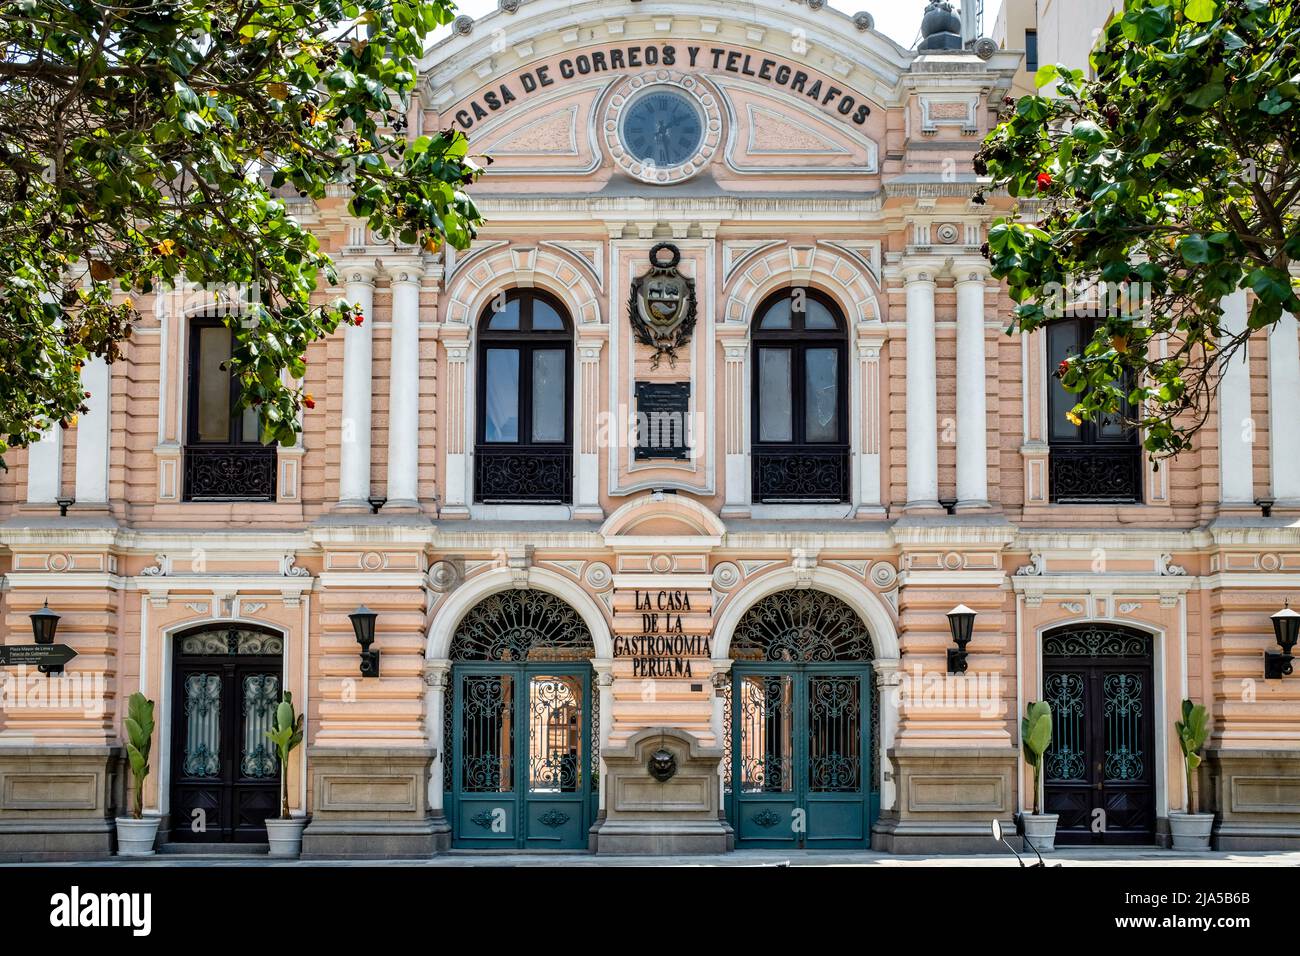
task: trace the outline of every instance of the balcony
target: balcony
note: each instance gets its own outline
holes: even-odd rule
[[[1142,450],[1136,445],[1067,447],[1053,444],[1050,453],[1049,465],[1050,481],[1050,499],[1053,503],[1070,504],[1132,504],[1142,502]]]
[[[838,503],[848,500],[849,476],[849,450],[847,446],[765,446],[752,452],[752,473],[753,501],[764,503]]]
[[[190,502],[249,501],[276,501],[276,480],[277,462],[276,445],[204,445],[186,447],[184,458],[184,500]]]
[[[478,445],[475,451],[475,498],[482,503],[570,504],[572,500],[572,451],[571,447],[506,445],[502,446]]]

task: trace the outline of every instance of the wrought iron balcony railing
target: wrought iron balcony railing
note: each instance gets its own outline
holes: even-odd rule
[[[276,497],[276,445],[223,445],[219,446],[186,446],[184,458],[184,501],[274,501]]]
[[[752,451],[752,470],[753,500],[766,503],[801,502],[839,503],[848,500],[849,478],[849,451],[847,446],[768,446]]]
[[[569,504],[572,500],[572,448],[565,446],[477,445],[475,452],[475,478],[476,500],[485,503],[542,503]]]
[[[1050,500],[1055,503],[1072,504],[1103,503],[1138,503],[1143,501],[1141,451],[1140,446],[1082,446],[1074,447],[1054,445],[1051,449],[1049,462],[1050,484]]]

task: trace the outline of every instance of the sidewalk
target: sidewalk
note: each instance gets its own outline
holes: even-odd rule
[[[904,856],[862,851],[798,851],[786,853],[745,850],[717,856],[638,857],[563,853],[513,853],[453,852],[426,860],[376,860],[318,861],[272,860],[264,855],[232,855],[164,854],[146,858],[35,864],[0,864],[4,866],[93,867],[331,867],[367,866],[404,867],[748,867],[797,866],[891,867],[1018,867],[1017,859],[1008,851],[988,855]],[[1100,867],[1138,866],[1147,867],[1194,867],[1279,866],[1300,867],[1300,852],[1178,852],[1153,848],[1072,848],[1044,856],[1049,865]],[[1035,861],[1031,852],[1025,862]]]

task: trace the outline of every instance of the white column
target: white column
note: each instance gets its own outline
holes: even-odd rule
[[[906,272],[906,406],[907,508],[938,508],[937,447],[937,400],[935,328],[935,284],[933,270],[913,269]]]
[[[56,421],[42,436],[40,440],[28,445],[27,502],[32,503],[53,504],[60,495],[61,487],[62,443],[62,429]]]
[[[427,788],[428,806],[435,816],[442,814],[444,804],[443,779],[444,761],[451,759],[451,755],[443,752],[445,733],[443,725],[445,700],[445,695],[448,691],[450,661],[434,661],[426,664],[423,677],[426,686],[425,697],[425,724],[430,746],[435,749],[435,756],[431,764],[430,775]]]
[[[732,661],[714,661],[712,665],[715,669],[711,679],[713,690],[711,720],[711,726],[715,739],[714,746],[726,752],[726,736],[730,729],[726,726],[725,699],[730,692],[732,677],[730,672]],[[728,769],[720,761],[718,782],[720,805],[725,798],[725,775]]]
[[[878,660],[872,663],[875,680],[875,692],[878,696],[881,727],[877,729],[881,767],[881,810],[893,809],[896,804],[896,788],[888,755],[896,739],[900,717],[899,670],[900,662],[896,660]]]
[[[1251,422],[1251,385],[1248,361],[1248,347],[1244,345],[1225,365],[1219,392],[1220,406],[1219,439],[1221,502],[1232,504],[1254,504],[1252,448],[1255,430]],[[1222,325],[1225,339],[1244,331],[1247,324],[1247,293],[1240,291],[1223,300],[1224,317]]]
[[[723,341],[724,367],[723,390],[721,396],[725,459],[725,493],[724,514],[748,513],[750,508],[749,485],[750,460],[746,438],[750,391],[747,386],[746,369],[749,340],[738,336],[730,336]]]
[[[612,660],[608,659],[592,660],[592,665],[599,695],[599,714],[600,724],[597,731],[601,749],[601,760],[598,799],[598,810],[603,813],[606,808],[606,793],[605,782],[608,776],[604,763],[604,754],[608,746],[613,720],[613,685]]]
[[[345,327],[342,413],[341,422],[339,504],[352,507],[364,506],[371,493],[370,477],[371,471],[372,358],[373,286],[374,273],[372,269],[347,265],[345,273],[345,289],[347,301],[359,307],[363,316],[362,325]]]
[[[985,348],[985,270],[978,266],[961,265],[956,285],[957,297],[957,420],[956,487],[959,508],[980,508],[988,506],[988,459],[987,390]]]
[[[1284,312],[1268,336],[1270,397],[1271,483],[1273,498],[1279,502],[1300,503],[1300,427],[1297,423],[1297,412],[1300,408],[1300,327],[1295,316]]]
[[[880,392],[880,379],[881,352],[885,341],[881,333],[875,330],[865,331],[860,325],[858,335],[859,377],[862,400],[858,403],[862,415],[861,432],[859,498],[859,513],[883,513],[881,469],[881,445],[882,423]]]
[[[90,357],[84,364],[81,376],[83,391],[91,393],[86,402],[88,410],[78,416],[75,468],[75,498],[78,503],[106,503],[108,499],[108,486],[111,382],[108,364],[103,357]]]
[[[388,507],[418,508],[417,480],[419,453],[419,305],[420,273],[413,267],[395,269],[391,274],[392,302],[392,336],[391,341],[387,484]]]
[[[578,437],[577,446],[574,495],[574,513],[603,516],[599,501],[599,450],[598,446],[600,398],[600,357],[604,340],[588,338],[578,341],[578,377],[575,404],[575,433]]]

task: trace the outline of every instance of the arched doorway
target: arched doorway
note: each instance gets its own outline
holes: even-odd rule
[[[282,696],[284,639],[280,633],[253,624],[208,624],[181,632],[174,637],[171,749],[170,839],[174,842],[207,843],[261,843],[266,841],[265,819],[279,815],[279,763],[274,747],[264,734],[273,727],[275,709]]]
[[[590,660],[594,655],[593,638],[579,614],[561,598],[535,589],[511,589],[487,596],[467,613],[453,633],[449,657],[452,663],[451,688],[444,723],[444,791],[448,796],[454,846],[483,848],[585,849],[594,816],[599,762],[597,694],[593,693]]]
[[[1089,623],[1056,628],[1043,634],[1043,696],[1052,708],[1053,737],[1044,759],[1044,812],[1059,814],[1057,841],[1063,845],[1154,844],[1156,816],[1156,756],[1153,727],[1157,715],[1153,681],[1153,635],[1118,624]]]
[[[879,814],[878,706],[872,685],[873,645],[865,624],[845,602],[827,592],[795,588],[771,594],[744,612],[731,637],[732,679],[725,717],[724,797],[738,847],[840,848],[868,846],[871,825]]]

